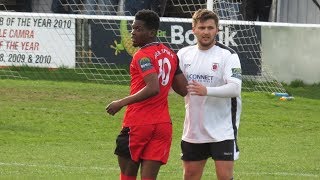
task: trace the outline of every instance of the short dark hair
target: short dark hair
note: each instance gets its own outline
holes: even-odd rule
[[[160,25],[160,19],[157,13],[151,10],[144,9],[139,11],[135,14],[135,20],[139,20],[144,21],[147,28],[151,30],[152,29],[158,30]]]
[[[213,19],[215,22],[217,27],[218,27],[219,21],[219,19],[217,15],[212,11],[205,9],[200,9],[198,10],[193,14],[192,19],[192,26],[194,26],[199,22],[201,22],[205,21],[209,19]]]

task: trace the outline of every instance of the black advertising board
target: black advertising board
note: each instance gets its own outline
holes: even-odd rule
[[[98,58],[102,57],[105,58],[108,63],[114,63],[118,65],[127,65],[130,63],[132,56],[137,49],[132,46],[130,31],[131,29],[130,25],[133,21],[121,20],[113,20],[112,24],[100,23],[91,23],[91,50]],[[219,33],[217,37],[217,40],[229,47],[233,49],[238,53],[242,67],[243,75],[260,75],[261,71],[261,28],[260,26],[245,24],[232,24],[222,23],[219,27]],[[190,45],[195,44],[196,40],[191,29],[191,22],[182,22],[173,21],[169,22],[161,22],[160,29],[158,32],[158,40],[170,46],[176,52],[181,48]]]

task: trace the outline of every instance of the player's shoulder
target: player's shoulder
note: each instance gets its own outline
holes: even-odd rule
[[[227,55],[233,54],[237,54],[236,51],[229,47],[225,45],[220,43],[221,42],[216,42],[215,46],[218,47],[219,50],[223,53]]]
[[[197,47],[196,45],[189,45],[191,46],[187,46],[180,49],[177,54],[178,54],[178,56],[186,54],[191,53],[198,48]]]
[[[159,46],[162,48],[170,49],[169,50],[174,52],[169,45],[167,45],[163,43],[159,43]]]
[[[133,56],[132,60],[131,61],[131,65],[136,66],[140,64],[141,66],[141,63],[146,63],[150,61],[151,61],[151,59],[149,55],[147,55],[143,50],[142,52],[140,48]]]
[[[134,54],[133,59],[138,59],[136,60],[143,58],[151,56],[149,55],[147,50],[146,52],[144,49],[140,49]]]
[[[154,57],[155,55],[156,54],[160,52],[169,52],[173,54],[176,54],[171,48],[164,44],[162,43],[156,42],[154,43],[153,43],[138,50],[136,53],[137,56],[150,56],[150,58]]]
[[[177,57],[177,53],[169,46],[162,43],[161,42],[162,48],[163,48],[167,50],[167,51],[171,53],[167,53],[172,56]]]

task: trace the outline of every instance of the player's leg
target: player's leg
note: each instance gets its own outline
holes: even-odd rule
[[[184,180],[200,180],[202,176],[203,172],[203,170],[205,166],[207,160],[195,161],[185,161],[184,159],[183,164],[183,176]]]
[[[184,180],[200,180],[203,173],[203,170],[205,166],[208,156],[209,158],[210,152],[210,147],[208,143],[204,143],[198,144],[190,143],[182,140],[181,143],[182,156],[181,158],[183,161],[183,172]]]
[[[141,176],[143,180],[151,180],[156,179],[157,176],[161,165],[166,164],[168,160],[171,145],[172,137],[172,124],[170,123],[161,123],[163,124],[159,124],[153,125],[154,129],[150,140],[146,146],[141,156],[142,161],[141,164]]]
[[[159,161],[145,160],[143,160],[141,164],[141,176],[142,180],[154,180],[156,179],[161,166],[163,163]]]
[[[210,147],[211,155],[215,162],[216,175],[217,175],[218,180],[229,180],[233,179],[234,160],[237,159],[238,153],[238,149],[236,148],[236,144],[234,140],[227,140],[223,141],[214,143],[210,143]]]
[[[133,161],[130,158],[118,156],[118,161],[121,172],[120,176],[120,180],[135,180],[137,176],[138,171],[140,163]]]
[[[148,143],[152,132],[151,128],[147,128],[143,126],[134,126],[132,127],[123,127],[123,128],[118,136],[116,140],[116,145],[115,154],[118,155],[118,160],[119,166],[121,170],[121,176],[123,180],[128,179],[135,179],[137,175],[140,163],[141,158],[140,157],[146,144]]]
[[[215,165],[217,178],[219,180],[232,180],[233,178],[233,172],[234,162],[232,161],[215,161]]]

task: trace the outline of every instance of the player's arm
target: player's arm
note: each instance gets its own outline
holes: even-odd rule
[[[177,64],[177,68],[173,78],[172,89],[178,94],[184,97],[185,96],[186,96],[188,92],[187,87],[188,83],[187,80],[182,72],[181,67],[180,69],[180,64],[178,56],[177,58],[178,62]]]
[[[237,55],[236,54],[232,54],[226,59],[224,73],[223,77],[226,83],[224,85],[216,87],[206,87],[199,83],[194,81],[190,82],[188,86],[187,85],[188,90],[192,95],[207,96],[221,97],[222,98],[236,97],[240,96],[241,92],[241,86],[242,82],[241,77],[241,67],[239,59]]]
[[[146,85],[146,86],[136,93],[119,100],[120,102],[121,100],[121,105],[124,106],[142,101],[149,98],[157,95],[158,93],[159,95],[160,90],[158,78],[156,73],[153,73],[149,74],[144,77],[144,81]]]
[[[106,110],[110,115],[114,115],[115,114],[122,109],[122,107],[135,103],[142,101],[149,98],[157,95],[160,91],[159,83],[158,80],[157,75],[156,73],[152,73],[145,76],[144,79],[146,86],[136,93],[121,99],[112,102],[107,106]]]
[[[187,85],[188,90],[191,94],[192,95],[207,96],[211,96],[225,98],[232,97],[236,97],[240,96],[241,92],[241,85],[237,84],[239,83],[230,82],[221,86],[215,87],[207,87],[195,81],[191,81],[193,82],[190,82],[188,86]]]
[[[154,96],[158,94],[160,91],[160,87],[159,83],[158,76],[151,62],[151,59],[146,57],[142,57],[144,58],[141,58],[135,63],[141,74],[145,83],[145,86],[140,90],[134,94],[128,96],[124,98],[112,102],[106,107],[106,111],[111,115],[113,115],[120,111],[122,107],[135,103],[139,102]]]
[[[178,94],[184,97],[185,96],[186,96],[188,92],[187,87],[188,83],[184,75],[181,71],[179,67],[180,72],[176,73],[174,76],[172,85],[172,89]]]
[[[185,96],[187,95],[188,91],[186,87],[187,87],[188,83],[185,77],[182,73],[175,75],[173,80],[172,89],[178,94],[184,97]]]

